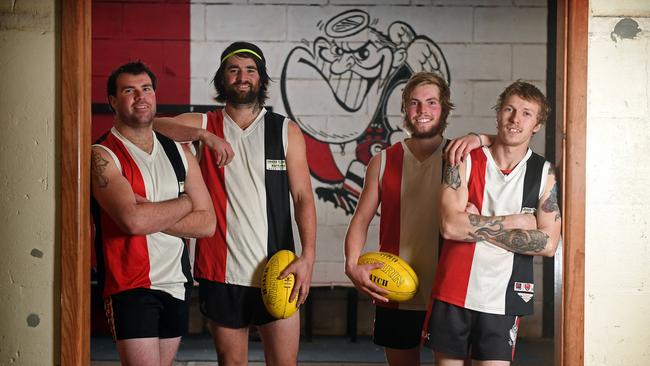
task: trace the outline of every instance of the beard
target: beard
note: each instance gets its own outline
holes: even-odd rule
[[[423,131],[418,130],[415,125],[412,121],[407,119],[405,122],[405,128],[409,133],[411,138],[418,139],[422,139],[431,138],[441,134],[445,127],[439,122],[428,129]]]
[[[258,98],[259,90],[260,90],[259,85],[254,85],[250,83],[247,83],[250,87],[248,91],[237,91],[236,86],[242,83],[236,83],[232,85],[225,85],[225,91],[224,100],[228,103],[235,105],[248,105],[256,103]]]

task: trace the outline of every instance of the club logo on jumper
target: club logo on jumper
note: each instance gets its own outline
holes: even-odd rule
[[[515,282],[514,286],[514,290],[518,292],[525,292],[534,293],[534,284],[530,283]]]
[[[275,160],[267,159],[266,162],[266,170],[283,171],[287,170],[286,169],[286,161],[284,160]]]
[[[527,303],[533,298],[534,294],[534,284],[530,283],[515,282],[514,287],[514,289],[519,297],[525,302]]]
[[[280,84],[283,103],[288,116],[298,123],[304,133],[310,172],[318,182],[315,191],[319,199],[329,202],[349,215],[354,212],[363,184],[366,167],[371,157],[390,145],[403,139],[402,118],[400,110],[402,89],[409,77],[420,70],[438,74],[450,82],[447,62],[440,48],[427,35],[418,34],[406,22],[395,20],[380,28],[378,19],[371,19],[367,12],[352,8],[315,25],[322,34],[311,41],[305,40],[289,52],[282,69]]]

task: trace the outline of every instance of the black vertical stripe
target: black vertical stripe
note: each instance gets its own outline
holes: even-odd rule
[[[268,170],[267,165],[268,160],[282,161],[286,163],[282,137],[282,133],[285,117],[267,110],[264,123],[265,133],[265,160],[264,164],[265,172],[265,179],[267,214],[268,233],[267,242],[267,252],[269,258],[279,250],[284,249],[295,251],[291,222],[289,187],[287,170]]]
[[[172,166],[178,181],[178,191],[179,195],[184,192],[184,184],[186,176],[186,171],[184,166],[178,149],[175,142],[169,138],[157,132],[156,131],[156,136],[158,140],[161,144]]]
[[[513,269],[506,293],[506,304],[505,308],[506,314],[513,315],[528,315],[533,313],[534,309],[534,297],[527,302],[522,299],[515,290],[515,282],[534,284],[534,279],[533,256],[514,253],[513,264]],[[542,156],[533,152],[527,162],[526,170],[524,178],[524,182],[522,202],[522,207],[537,209],[539,198],[539,193],[545,160]]]

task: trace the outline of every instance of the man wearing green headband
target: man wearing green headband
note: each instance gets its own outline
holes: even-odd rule
[[[281,277],[295,275],[295,283],[291,297],[299,305],[305,302],[309,291],[315,255],[316,215],[304,140],[300,128],[291,120],[262,108],[268,96],[269,77],[263,52],[255,45],[245,42],[234,42],[222,52],[220,65],[213,80],[217,94],[216,100],[226,106],[206,114],[188,113],[172,118],[156,119],[155,128],[178,140],[200,141],[200,164],[217,216],[216,235],[197,241],[194,274],[200,284],[200,309],[208,319],[220,365],[246,365],[248,352],[248,330],[251,325],[257,326],[263,342],[266,361],[268,365],[296,365],[300,328],[298,313],[286,319],[277,320],[269,314],[263,304],[260,290],[262,273],[266,260],[279,250],[286,249],[294,251],[290,206],[292,200],[302,250],[300,256],[282,272]]]

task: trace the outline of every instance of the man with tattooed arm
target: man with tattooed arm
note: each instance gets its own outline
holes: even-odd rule
[[[493,145],[472,151],[458,166],[447,165],[444,174],[441,195],[441,233],[445,239],[433,284],[429,328],[430,337],[428,344],[434,351],[437,365],[446,366],[463,365],[465,359],[472,359],[474,365],[506,366],[513,360],[520,317],[533,313],[533,255],[554,256],[560,235],[561,217],[557,201],[558,193],[553,165],[528,147],[531,138],[545,123],[549,110],[546,98],[534,85],[521,81],[516,81],[505,89],[498,98],[495,108],[497,116],[497,132]]]
[[[213,207],[197,161],[189,149],[152,130],[152,125],[156,110],[156,77],[147,66],[140,62],[131,62],[118,67],[110,76],[107,83],[107,94],[110,105],[115,114],[114,126],[92,146],[92,208],[96,234],[95,239],[99,282],[104,296],[106,316],[123,365],[171,365],[188,326],[190,292],[192,283],[188,253],[182,237],[205,237],[214,234],[216,221]]]

